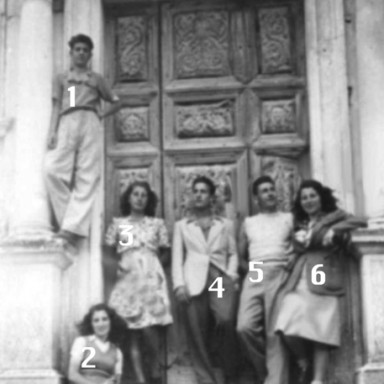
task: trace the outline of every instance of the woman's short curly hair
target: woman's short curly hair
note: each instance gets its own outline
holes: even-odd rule
[[[95,334],[92,325],[92,319],[95,312],[102,311],[106,312],[110,320],[110,332],[108,338],[108,340],[114,343],[118,343],[121,338],[125,335],[127,328],[125,321],[119,316],[117,314],[114,309],[103,303],[101,303],[92,306],[84,317],[82,321],[77,325],[80,335],[85,336]]]
[[[135,181],[130,184],[126,191],[125,191],[121,197],[121,203],[120,203],[122,215],[126,216],[131,213],[131,206],[129,202],[129,198],[135,187],[141,187],[145,189],[147,193],[148,197],[147,205],[144,210],[144,215],[154,217],[155,215],[158,199],[154,191],[150,187],[149,183],[145,181]]]
[[[322,212],[327,213],[333,212],[338,209],[337,204],[337,199],[334,197],[332,189],[328,187],[313,179],[309,179],[302,182],[299,188],[294,202],[293,211],[294,216],[297,222],[305,221],[308,220],[308,215],[304,210],[301,205],[301,193],[303,189],[310,188],[314,189],[320,197],[321,204],[321,208]]]
[[[93,50],[94,46],[92,39],[88,36],[84,34],[78,34],[76,35],[71,37],[71,38],[68,43],[69,47],[72,49],[74,48],[75,44],[79,43],[83,43],[87,45],[91,51]]]

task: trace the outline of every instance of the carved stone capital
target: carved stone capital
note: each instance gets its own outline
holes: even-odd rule
[[[3,139],[13,126],[13,122],[14,120],[13,118],[5,117],[0,117],[0,140]]]

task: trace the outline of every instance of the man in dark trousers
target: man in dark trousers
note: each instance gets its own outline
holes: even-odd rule
[[[178,302],[182,305],[186,313],[190,350],[195,371],[199,384],[216,384],[213,366],[208,351],[209,329],[209,318],[213,317],[215,324],[215,336],[218,347],[217,352],[220,364],[224,372],[226,383],[234,383],[236,379],[237,353],[236,331],[235,327],[237,303],[237,274],[238,260],[232,221],[225,218],[213,215],[211,208],[215,192],[215,184],[208,178],[202,176],[195,179],[192,185],[194,205],[193,216],[178,221],[175,225],[173,241],[172,276],[175,295]]]

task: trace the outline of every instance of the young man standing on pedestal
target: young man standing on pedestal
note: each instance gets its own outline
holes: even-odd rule
[[[293,226],[293,217],[291,213],[285,213],[278,211],[277,198],[274,181],[268,176],[261,176],[253,183],[252,191],[260,212],[256,215],[246,218],[240,231],[238,247],[240,258],[241,269],[246,270],[247,274],[243,283],[238,314],[237,332],[245,352],[256,371],[259,384],[288,384],[288,363],[285,349],[279,336],[274,333],[274,310],[278,302],[278,292],[287,276],[287,266],[292,262],[294,257],[292,244]]]
[[[49,197],[57,223],[60,229],[58,236],[75,245],[79,238],[88,236],[90,224],[90,214],[100,177],[100,162],[102,154],[101,140],[102,130],[100,119],[117,111],[120,106],[119,98],[111,92],[102,76],[88,69],[88,64],[92,56],[93,42],[88,36],[80,34],[71,38],[69,42],[71,61],[71,70],[57,76],[54,80],[52,94],[53,104],[50,131],[48,137],[48,152],[46,157],[45,170],[46,183]],[[101,99],[116,104],[106,113],[100,113],[100,105]]]
[[[215,193],[215,186],[211,180],[205,177],[199,177],[194,180],[192,188],[193,192],[194,211],[192,216],[181,220],[175,224],[172,254],[172,276],[174,289],[177,301],[182,304],[186,313],[189,342],[192,360],[199,384],[216,384],[212,361],[208,353],[209,338],[209,318],[213,316],[215,334],[217,345],[217,354],[226,379],[226,383],[236,383],[237,356],[238,357],[235,325],[237,304],[237,274],[238,260],[232,222],[225,218],[214,215],[211,211],[211,207]]]

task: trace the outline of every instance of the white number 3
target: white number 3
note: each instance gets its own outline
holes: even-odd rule
[[[122,229],[121,234],[126,236],[126,242],[124,242],[121,240],[119,241],[120,245],[124,246],[128,246],[133,244],[133,235],[130,231],[134,228],[133,227],[132,225],[119,225],[119,229],[120,227]]]
[[[81,368],[96,368],[96,365],[88,365],[88,364],[93,357],[94,357],[96,353],[94,348],[92,347],[84,347],[83,349],[83,353],[87,350],[91,351],[90,352],[90,354],[84,360],[81,365]]]
[[[210,291],[217,292],[217,296],[218,298],[222,298],[223,297],[223,293],[225,290],[223,287],[223,278],[221,277],[217,277],[208,289],[208,291]],[[214,286],[217,282],[217,288],[214,287]]]

